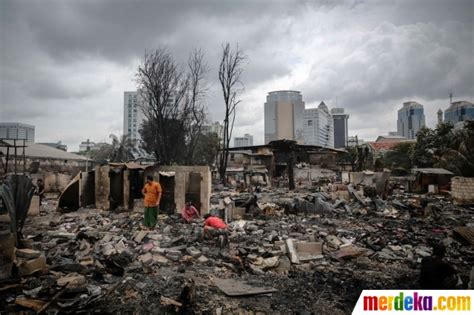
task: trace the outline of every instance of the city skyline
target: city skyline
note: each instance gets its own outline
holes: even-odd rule
[[[123,126],[123,92],[136,90],[135,73],[146,49],[165,47],[180,62],[186,62],[188,52],[195,48],[202,48],[209,67],[208,80],[210,87],[207,103],[212,121],[223,121],[222,97],[217,78],[217,62],[222,44],[228,42],[239,45],[247,57],[242,80],[245,86],[234,130],[234,135],[253,134],[255,144],[262,144],[264,139],[263,105],[267,91],[294,89],[304,93],[307,108],[316,107],[322,100],[330,107],[344,107],[351,116],[349,134],[369,140],[396,128],[396,114],[400,104],[411,99],[424,105],[427,127],[436,127],[438,109],[446,110],[449,106],[449,93],[454,93],[453,101],[474,101],[474,68],[472,40],[473,21],[471,16],[474,6],[473,1],[334,1],[280,1],[269,6],[267,2],[230,2],[217,5],[209,1],[192,2],[185,5],[170,2],[142,1],[138,3],[109,0],[92,2],[41,1],[37,2],[4,1],[0,2],[1,26],[0,31],[2,46],[0,76],[2,83],[0,115],[2,121],[27,123],[36,126],[38,143],[62,140],[72,150],[77,150],[79,143],[88,138],[97,142],[108,140],[109,133],[121,134]],[[120,28],[115,27],[118,20],[125,24]]]

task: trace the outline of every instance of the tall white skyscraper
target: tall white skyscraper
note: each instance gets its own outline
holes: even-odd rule
[[[304,129],[304,143],[308,145],[315,145],[330,148],[334,148],[334,122],[332,116],[329,111],[325,103],[321,102],[317,108],[305,109],[303,117]]]
[[[413,101],[403,103],[403,107],[398,111],[397,129],[398,135],[402,136],[408,139],[416,139],[416,135],[419,130],[425,125],[425,119],[423,105]]]
[[[294,140],[300,143],[304,143],[303,134],[303,112],[306,104],[303,102],[301,93],[298,91],[284,90],[282,91],[277,91],[269,92],[264,107],[264,117],[265,143],[269,143],[271,141],[285,139],[290,140]]]
[[[124,94],[124,117],[123,134],[129,136],[133,140],[139,140],[141,139],[139,131],[143,122],[145,118],[142,109],[140,105],[140,97],[138,92],[134,91],[125,91]]]

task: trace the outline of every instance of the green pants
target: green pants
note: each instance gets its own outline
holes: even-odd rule
[[[157,222],[158,211],[158,207],[154,206],[156,207],[145,207],[144,218],[144,225],[148,227],[155,227]]]

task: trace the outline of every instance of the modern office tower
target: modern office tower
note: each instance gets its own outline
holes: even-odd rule
[[[264,107],[264,117],[265,143],[269,143],[271,141],[285,139],[294,140],[300,143],[304,143],[303,132],[303,114],[305,107],[300,91],[285,90],[277,91],[269,92]]]
[[[456,102],[452,102],[449,108],[445,110],[444,115],[444,121],[456,125],[461,122],[469,120],[474,120],[474,104],[470,102],[466,101],[458,101]]]
[[[413,101],[409,101],[404,103],[402,108],[398,110],[397,130],[397,134],[408,139],[416,139],[416,135],[421,127],[425,126],[425,119],[423,105]]]
[[[348,123],[349,115],[344,113],[344,108],[331,108],[331,114],[333,118],[334,136],[334,148],[344,148],[347,146],[348,136]]]
[[[334,148],[334,132],[333,119],[325,103],[321,102],[317,108],[307,109],[304,110],[303,120],[304,124],[304,143],[308,145],[315,145],[330,148]]]

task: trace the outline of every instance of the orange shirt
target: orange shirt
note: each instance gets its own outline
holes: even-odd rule
[[[146,183],[142,191],[144,195],[144,206],[147,207],[155,207],[157,204],[158,198],[161,198],[162,189],[160,183],[154,181],[150,183]]]
[[[219,219],[221,218],[210,216],[212,217],[207,218],[204,223],[204,226],[207,226],[212,227],[218,229],[223,229],[227,228],[227,226],[222,219]]]

